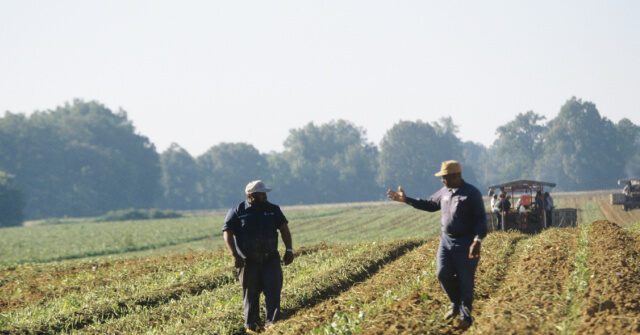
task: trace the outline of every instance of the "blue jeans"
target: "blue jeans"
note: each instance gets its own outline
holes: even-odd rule
[[[478,264],[479,258],[469,259],[469,249],[474,237],[473,235],[468,235],[456,238],[443,234],[441,238],[437,255],[437,276],[442,288],[449,298],[454,308],[459,310],[461,318],[471,322],[471,315],[473,299],[474,282],[475,272]]]

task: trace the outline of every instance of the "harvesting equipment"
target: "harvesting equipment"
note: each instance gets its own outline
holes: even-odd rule
[[[624,191],[621,193],[614,193],[610,195],[611,204],[616,205],[623,205],[623,208],[625,211],[634,209],[635,208],[640,208],[640,178],[630,178],[626,179],[618,179],[618,185],[624,185]]]
[[[577,210],[574,208],[552,208],[549,212],[544,209],[549,207],[545,202],[549,201],[544,197],[545,187],[548,189],[555,187],[556,183],[530,180],[518,180],[489,186],[489,195],[496,194],[501,195],[514,201],[518,198],[518,207],[503,211],[492,209],[488,216],[489,231],[514,229],[526,233],[533,234],[551,226],[556,227],[564,227],[575,226],[577,221]]]

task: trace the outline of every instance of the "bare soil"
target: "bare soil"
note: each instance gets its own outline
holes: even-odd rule
[[[393,306],[386,308],[374,318],[367,320],[363,327],[363,334],[395,334],[460,333],[464,331],[454,329],[450,322],[442,319],[450,303],[434,275],[430,281],[426,282],[407,297]],[[483,243],[483,249],[476,276],[476,287],[475,291],[476,299],[475,306],[479,306],[479,301],[491,295],[501,284],[505,276],[505,272],[509,267],[509,260],[513,255],[516,245],[522,241],[524,236],[518,233],[501,233],[489,234]]]
[[[597,221],[592,224],[589,247],[589,265],[592,275],[584,297],[586,305],[582,318],[581,326],[578,331],[579,334],[640,334],[640,238],[638,234],[626,231],[614,223],[607,221]]]
[[[487,301],[482,305],[472,329],[474,333],[485,334],[554,334],[559,331],[555,326],[563,322],[566,304],[563,295],[567,278],[572,270],[572,262],[571,251],[575,249],[577,244],[577,229],[571,228],[552,228],[530,239],[524,247],[524,251],[514,263],[504,281],[504,285]]]

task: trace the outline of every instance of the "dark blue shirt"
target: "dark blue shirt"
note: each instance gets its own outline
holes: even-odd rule
[[[472,185],[463,181],[460,187],[455,190],[444,187],[435,193],[427,200],[420,199],[406,198],[407,203],[415,208],[427,211],[434,212],[438,210],[442,210],[441,217],[442,232],[452,237],[459,237],[473,235],[479,238],[484,238],[487,233],[487,223],[485,210],[482,195],[479,190]]]
[[[243,258],[258,261],[264,260],[267,255],[271,255],[277,253],[278,239],[277,229],[288,222],[278,205],[268,203],[257,206],[244,201],[228,211],[222,230],[233,232],[236,245],[236,249]]]

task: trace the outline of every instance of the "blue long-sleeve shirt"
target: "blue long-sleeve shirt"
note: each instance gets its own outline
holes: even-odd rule
[[[441,218],[442,232],[451,237],[460,237],[470,235],[483,239],[487,233],[487,223],[484,205],[480,191],[474,186],[463,181],[460,187],[456,189],[451,189],[444,187],[439,190],[428,199],[415,199],[406,197],[406,203],[417,209],[433,212],[441,210]]]

